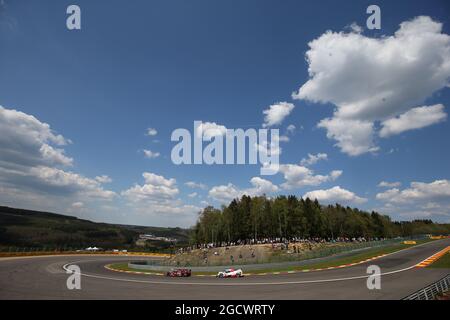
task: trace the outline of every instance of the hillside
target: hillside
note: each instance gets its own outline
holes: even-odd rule
[[[126,249],[136,249],[136,241],[140,234],[152,234],[156,236],[173,238],[177,239],[177,245],[187,244],[189,230],[177,228],[150,227],[99,223],[59,214],[6,207],[0,206],[0,248],[16,247],[25,248],[41,248],[78,249],[90,246],[95,246],[107,249],[117,248]],[[148,244],[144,249],[163,250],[169,248],[170,243],[157,242]]]

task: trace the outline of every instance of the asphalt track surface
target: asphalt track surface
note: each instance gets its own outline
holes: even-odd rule
[[[106,264],[129,260],[148,259],[144,257],[110,256],[56,256],[13,258],[0,258],[0,299],[159,299],[290,299],[400,299],[436,281],[450,273],[450,269],[417,268],[415,265],[450,245],[450,238],[417,246],[391,254],[373,261],[350,267],[321,271],[274,275],[254,275],[237,279],[218,279],[211,277],[167,278],[163,276],[120,273],[108,270],[104,267]],[[81,290],[68,290],[66,284],[68,276],[63,268],[66,264],[77,264],[81,269]],[[380,290],[368,290],[367,285],[367,266],[377,264],[382,272]]]

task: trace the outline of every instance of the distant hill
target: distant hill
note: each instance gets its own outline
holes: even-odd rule
[[[54,213],[12,208],[0,206],[0,247],[23,247],[43,248],[78,249],[90,246],[95,246],[107,249],[117,248],[128,249],[136,248],[136,241],[140,234],[152,234],[157,236],[177,239],[177,245],[187,244],[189,237],[189,230],[178,228],[150,227],[99,223],[74,217]],[[167,249],[171,243],[156,242],[148,244],[146,249]]]

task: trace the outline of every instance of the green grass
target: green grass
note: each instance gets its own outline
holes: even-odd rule
[[[363,252],[343,258],[311,264],[305,265],[303,266],[291,267],[280,269],[272,269],[256,270],[251,273],[266,273],[271,272],[294,271],[301,271],[306,270],[321,269],[325,268],[334,267],[347,264],[360,262],[364,260],[378,256],[383,254],[387,254],[395,252],[412,246],[412,245],[397,244],[385,247],[369,249]]]
[[[450,252],[448,252],[436,261],[427,267],[432,268],[450,268]]]
[[[253,273],[261,273],[293,271],[299,271],[316,269],[320,269],[332,267],[336,267],[342,265],[353,263],[357,263],[367,259],[375,257],[384,254],[388,254],[411,247],[435,240],[428,239],[416,240],[416,245],[408,245],[401,243],[396,244],[383,247],[374,248],[366,250],[363,252],[359,253],[346,257],[328,261],[301,266],[293,267],[289,267],[281,269],[272,268],[268,269],[251,271]]]
[[[248,271],[251,273],[267,273],[276,272],[297,271],[328,268],[353,263],[355,263],[384,254],[388,254],[421,244],[436,240],[426,239],[416,240],[416,245],[408,245],[401,243],[388,246],[369,249],[359,253],[350,256],[329,261],[311,264],[303,266],[279,268],[270,268]],[[111,268],[126,271],[134,271],[143,272],[143,270],[129,268],[127,263],[119,263],[110,265]],[[193,275],[213,275],[218,272],[192,272]]]

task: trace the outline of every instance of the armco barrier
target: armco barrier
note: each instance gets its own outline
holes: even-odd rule
[[[443,293],[449,290],[450,288],[450,274],[436,282],[402,299],[405,300],[434,300],[438,294]]]

